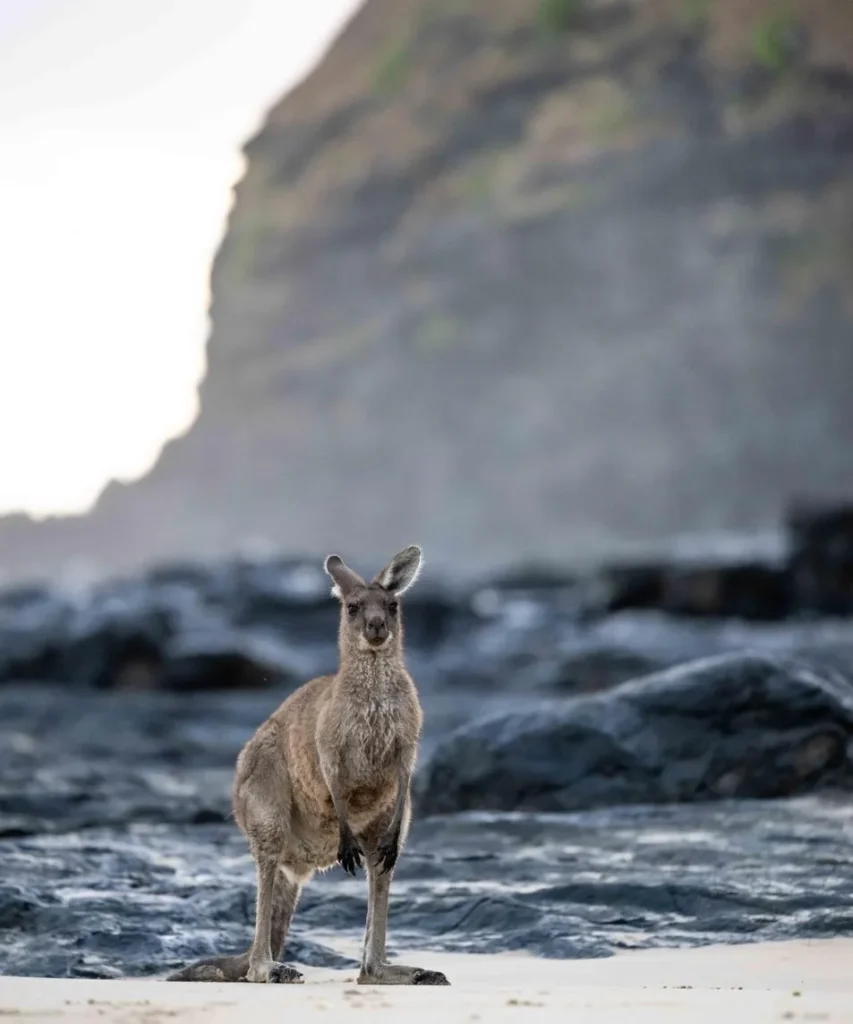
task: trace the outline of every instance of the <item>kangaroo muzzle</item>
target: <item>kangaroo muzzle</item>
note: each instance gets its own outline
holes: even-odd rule
[[[372,617],[366,622],[364,632],[365,638],[371,646],[380,647],[387,641],[390,634],[385,619],[381,617]]]

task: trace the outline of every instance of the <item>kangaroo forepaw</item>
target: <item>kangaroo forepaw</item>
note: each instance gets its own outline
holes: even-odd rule
[[[346,832],[341,834],[337,859],[344,871],[354,876],[356,875],[356,869],[362,867],[362,859],[364,852],[351,832]]]
[[[384,838],[379,844],[377,848],[377,854],[376,865],[381,868],[381,873],[384,874],[391,871],[395,865],[397,861],[399,853],[399,835],[395,834]]]

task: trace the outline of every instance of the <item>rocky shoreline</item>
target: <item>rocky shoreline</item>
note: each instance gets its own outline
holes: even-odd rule
[[[391,926],[396,948],[530,952],[551,957],[599,956],[635,946],[849,934],[853,926],[853,514],[833,510],[795,519],[780,557],[705,560],[680,556],[658,564],[606,567],[572,575],[530,569],[454,587],[428,578],[406,600],[409,659],[422,691],[427,723],[415,788],[417,821],[395,885]],[[0,597],[0,973],[107,977],[162,973],[200,956],[246,945],[252,928],[252,864],[228,810],[234,755],[257,724],[303,679],[334,666],[336,609],[318,560],[156,568],[142,578],[108,582],[83,595],[20,587]],[[305,965],[344,965],[333,935],[357,935],[364,923],[365,883],[334,871],[311,884],[298,913],[289,956]]]

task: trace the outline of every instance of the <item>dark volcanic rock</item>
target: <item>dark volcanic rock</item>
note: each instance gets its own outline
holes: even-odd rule
[[[748,648],[771,652],[814,647],[853,650],[853,624],[805,618],[820,610],[843,610],[851,569],[847,540],[850,512],[832,509],[798,520],[787,545],[779,542],[762,551],[757,539],[729,550],[713,546],[699,555],[675,549],[652,562],[612,565],[578,576],[530,564],[454,587],[433,574],[405,597],[406,646],[422,685],[522,692],[590,692],[691,659]],[[81,594],[32,587],[0,592],[0,682],[54,681],[103,690],[288,690],[310,677],[335,670],[338,611],[319,558],[163,565],[138,578],[105,581]]]
[[[230,694],[207,694],[203,704],[192,696],[151,693],[104,694],[68,691],[52,687],[7,687],[0,698],[0,836],[64,832],[101,825],[140,822],[223,822],[230,816],[230,784],[237,751],[253,730],[277,705],[276,695],[247,695],[241,700]]]
[[[803,663],[781,657],[720,660],[684,670],[683,694],[667,677],[628,685],[605,697],[547,702],[540,697],[530,713],[530,695],[440,686],[425,690],[427,789],[456,741],[444,738],[487,707],[503,713],[503,723],[547,723],[561,743],[568,705],[587,709],[576,721],[589,729],[576,755],[542,742],[506,752],[529,773],[534,753],[575,801],[695,798],[698,802],[673,806],[610,807],[573,814],[473,814],[417,819],[394,881],[391,917],[391,949],[422,948],[490,952],[517,950],[558,957],[601,956],[623,947],[843,934],[853,928],[853,804],[842,794],[787,801],[710,800],[721,795],[764,794],[847,780],[843,750],[850,716],[846,678],[834,673],[834,661]],[[248,947],[253,911],[253,867],[244,841],[227,812],[234,759],[241,744],[283,693],[110,693],[26,684],[0,690],[0,973],[99,977],[164,974],[200,957]],[[365,917],[365,883],[335,870],[311,883],[301,902],[286,956],[303,965],[353,966],[334,943],[360,939]],[[602,744],[593,727],[606,721],[622,747],[586,760],[583,779],[567,780],[567,769]],[[495,805],[492,775],[477,781],[479,806]],[[723,683],[716,688],[695,683],[704,674],[719,675],[726,664]],[[504,772],[500,781],[511,795],[518,784]]]
[[[462,728],[439,744],[418,776],[416,792],[420,814],[444,813],[478,808],[560,810],[620,804],[708,800],[730,797],[782,797],[831,784],[847,784],[852,777],[847,745],[853,732],[853,688],[849,677],[826,667],[819,673],[805,660],[754,654],[722,656],[690,663],[622,686],[606,694],[572,699],[560,705],[484,717]]]
[[[752,650],[770,654],[801,654],[842,665],[853,664],[853,622],[842,620],[801,620],[762,623],[722,619],[676,617],[655,611],[624,611],[603,616],[588,617],[578,613],[574,598],[550,596],[547,592],[502,593],[488,590],[475,593],[473,603],[479,614],[467,620],[428,660],[418,660],[419,678],[449,690],[477,688],[483,693],[569,694],[603,690],[625,681],[702,657]]]
[[[264,592],[227,589],[222,586],[223,575],[234,587],[236,573],[227,566],[202,567],[189,579],[163,573],[161,578],[109,581],[75,597],[35,590],[26,601],[0,602],[0,682],[58,680],[82,686],[119,690],[254,688],[300,681],[334,660],[335,610],[330,600],[324,601],[325,644],[301,635],[298,648],[288,637],[303,622],[293,613],[274,629],[268,627],[260,607],[254,622],[240,617],[250,597],[259,606]],[[298,609],[301,602],[292,594],[291,608]]]
[[[610,612],[628,609],[657,609],[671,614],[707,618],[727,617],[759,621],[785,619],[794,608],[791,577],[787,566],[755,560],[742,560],[728,565],[722,560],[691,563],[665,560],[657,563],[626,565],[603,569],[595,578],[604,592],[603,605]]]
[[[93,827],[134,823],[198,824],[230,820],[230,785],[239,748],[288,692],[181,694],[137,692],[108,694],[69,690],[53,686],[10,686],[0,690],[0,837],[70,832]],[[471,719],[483,705],[483,696],[470,692],[424,693],[427,721],[423,747],[427,752],[439,737]],[[525,701],[524,696],[493,694],[488,705],[495,708],[520,707]]]
[[[599,957],[625,948],[841,935],[853,933],[853,804],[825,797],[760,803],[744,801],[673,807],[618,808],[564,815],[467,815],[416,821],[392,889],[390,940],[393,952],[416,948],[470,952],[525,951],[551,957]],[[148,826],[0,841],[0,973],[42,976],[107,977],[164,974],[200,957],[249,947],[253,911],[253,867],[234,826]],[[304,966],[353,967],[353,961],[335,951],[335,940],[360,941],[367,909],[364,875],[352,881],[337,869],[309,884],[296,914],[286,956]]]
[[[253,564],[229,563],[211,565],[163,567],[142,578],[101,582],[84,595],[71,596],[38,588],[0,593],[0,682],[59,680],[80,686],[114,690],[197,690],[285,688],[335,668],[338,612],[319,558],[315,563],[285,561]],[[463,626],[467,615],[464,601],[439,586],[425,586],[406,601],[407,642],[415,650],[440,646],[450,632]]]
[[[405,600],[409,662],[420,685],[426,718],[417,788],[419,816],[395,879],[391,921],[392,946],[479,951],[523,950],[549,956],[600,956],[630,946],[842,934],[853,929],[853,810],[848,796],[853,708],[853,623],[843,620],[738,621],[630,605],[615,613],[579,579],[526,571],[481,581],[466,591],[419,587]],[[230,817],[230,789],[236,753],[255,728],[300,681],[335,666],[336,606],[317,560],[161,568],[143,578],[102,584],[87,595],[55,595],[37,588],[0,595],[0,799],[0,973],[101,977],[164,974],[198,958],[248,947],[253,917],[253,867],[244,841]],[[347,956],[364,929],[365,885],[336,870],[309,885],[299,909],[286,956],[302,965],[354,966]],[[771,800],[813,790],[821,799]],[[552,812],[504,815],[485,810]]]
[[[791,571],[793,592],[798,606],[817,613],[847,615],[853,613],[853,505],[845,504],[833,507],[808,505],[796,505],[789,514],[788,527],[791,538]]]

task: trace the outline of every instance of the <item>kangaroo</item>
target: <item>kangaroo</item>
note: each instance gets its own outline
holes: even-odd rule
[[[279,960],[302,888],[315,873],[339,864],[352,876],[364,864],[368,882],[368,908],[359,985],[448,985],[444,973],[386,962],[386,934],[390,887],[395,864],[408,833],[411,814],[410,786],[423,719],[416,687],[404,664],[402,616],[398,600],[417,579],[423,561],[420,547],[412,545],[399,552],[369,584],[333,553],[323,566],[333,582],[332,595],[341,601],[338,673],[316,678],[296,690],[257,730],[238,755],[233,793],[233,815],[249,843],[257,874],[256,924],[252,946],[247,953],[201,960],[167,978],[176,981],[243,981],[263,983],[302,983],[302,973]]]

